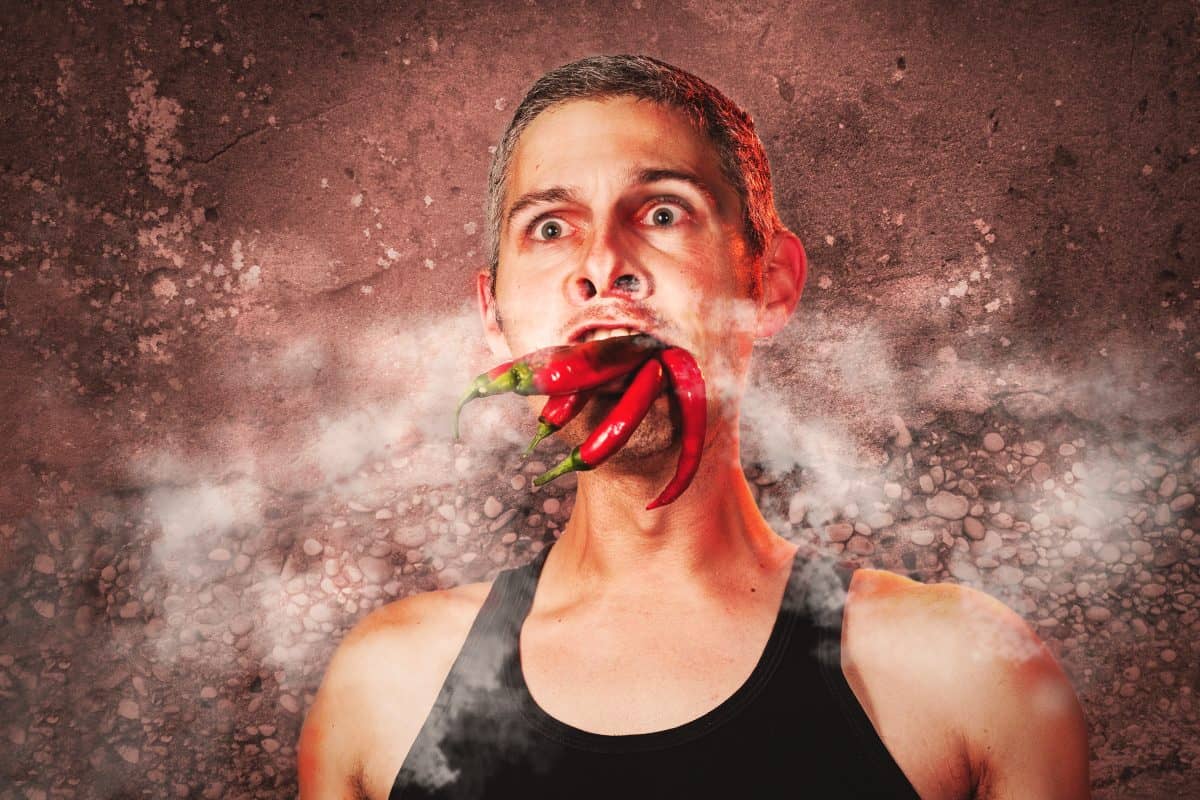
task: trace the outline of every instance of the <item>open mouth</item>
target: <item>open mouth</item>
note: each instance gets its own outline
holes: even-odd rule
[[[578,337],[577,342],[584,342],[600,340],[616,337],[634,335],[644,332],[639,329],[627,327],[605,328],[595,327],[584,331],[582,335]]]
[[[570,337],[569,344],[576,344],[607,339],[617,337],[643,334],[659,338],[644,328],[635,325],[611,323],[598,323],[580,329]],[[664,346],[668,343],[663,342]]]

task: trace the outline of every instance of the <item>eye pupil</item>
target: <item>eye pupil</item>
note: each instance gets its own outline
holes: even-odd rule
[[[674,217],[673,212],[665,208],[660,208],[654,213],[653,218],[656,224],[666,225],[673,221]]]
[[[558,223],[553,221],[548,221],[542,225],[541,231],[543,236],[548,239],[557,238],[561,233]]]

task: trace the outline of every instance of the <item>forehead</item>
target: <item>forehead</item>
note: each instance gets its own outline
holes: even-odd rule
[[[630,168],[650,166],[687,171],[700,175],[724,200],[735,196],[722,175],[716,150],[708,138],[693,125],[682,111],[649,101],[624,96],[604,99],[573,100],[555,106],[537,116],[524,130],[513,153],[504,207],[525,191],[551,185],[577,185],[601,174],[627,174]]]

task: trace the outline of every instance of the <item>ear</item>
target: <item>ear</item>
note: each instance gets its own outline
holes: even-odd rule
[[[496,301],[489,285],[490,281],[490,275],[488,269],[483,269],[476,275],[477,304],[483,326],[485,339],[494,356],[506,359],[512,358],[512,354],[499,322],[499,314]]]
[[[807,272],[807,260],[805,251],[799,238],[790,231],[783,229],[774,234],[767,248],[763,270],[763,299],[759,310],[758,321],[755,331],[755,338],[769,338],[785,326],[801,296]]]

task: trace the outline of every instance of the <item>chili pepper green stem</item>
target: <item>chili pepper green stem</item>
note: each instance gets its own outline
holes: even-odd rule
[[[475,399],[495,393],[489,390],[496,381],[486,382],[486,376],[478,377],[472,386],[464,395],[456,408],[453,424],[453,439],[458,442],[460,438],[460,428],[459,423],[462,410],[467,403]],[[509,373],[505,372],[497,381],[507,377]]]
[[[527,457],[544,438],[560,430],[577,416],[588,403],[595,392],[591,389],[571,393],[551,396],[544,405],[538,419],[539,426],[537,433],[522,457]]]
[[[523,457],[529,456],[540,442],[557,430],[556,426],[543,422],[539,422],[539,426],[535,436],[524,453]]]
[[[586,471],[594,468],[584,462],[580,453],[580,447],[575,447],[570,455],[565,458],[556,466],[533,480],[533,484],[539,487],[564,474],[574,471]]]
[[[454,441],[459,441],[459,420],[463,407],[469,402],[475,399],[512,391],[519,391],[521,386],[532,384],[532,372],[527,365],[510,362],[480,375],[474,379],[471,386],[461,399],[456,409],[453,426]]]

